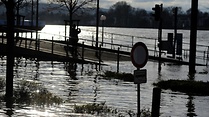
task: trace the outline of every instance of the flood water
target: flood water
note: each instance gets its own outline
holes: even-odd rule
[[[9,112],[14,116],[22,116],[35,117],[39,116],[43,117],[84,116],[97,116],[95,115],[84,114],[78,113],[74,113],[73,109],[74,105],[82,105],[90,103],[105,103],[109,107],[117,110],[121,113],[125,113],[124,115],[128,116],[127,112],[131,110],[136,114],[137,108],[137,85],[131,82],[126,82],[114,79],[110,80],[104,79],[98,74],[103,74],[104,71],[117,71],[117,63],[114,61],[104,61],[104,63],[108,65],[101,66],[101,71],[98,70],[98,66],[90,64],[81,64],[45,61],[39,61],[22,58],[15,58],[14,75],[14,84],[21,80],[25,80],[37,82],[43,84],[44,87],[54,95],[58,96],[63,99],[63,103],[59,104],[54,104],[49,106],[45,105],[40,106],[35,104],[33,105],[22,104],[14,103],[12,110],[7,108],[6,108],[4,100],[0,104],[0,116],[7,116]],[[162,117],[179,117],[192,116],[207,117],[209,114],[209,96],[190,96],[186,94],[178,92],[173,92],[169,90],[163,90],[161,95],[160,112]],[[147,69],[147,83],[141,84],[140,91],[140,95],[141,109],[144,108],[151,110],[152,100],[152,91],[154,86],[152,84],[160,80],[175,79],[188,79],[188,66],[184,65],[177,65],[169,63],[163,63],[161,72],[158,71],[158,62],[156,61],[149,60],[147,64],[143,69]],[[199,73],[209,69],[205,66],[196,66],[197,73],[195,76],[195,80],[205,81],[205,82],[209,81],[209,75]],[[132,65],[131,61],[120,62],[119,72],[132,73],[137,69]],[[0,77],[5,78],[6,70],[6,58],[2,57],[0,60]],[[154,29],[147,30],[139,29],[137,30],[144,36],[148,36],[147,32],[153,31]],[[202,35],[208,35],[209,32],[205,31]],[[117,31],[114,29],[105,29],[108,31]],[[94,29],[91,27],[82,27],[86,29]],[[119,116],[117,115],[105,115],[103,116]],[[204,43],[208,44],[206,37]],[[203,43],[202,37],[199,41]],[[123,31],[129,29],[120,29]],[[150,34],[154,38],[152,34]],[[4,91],[2,91],[3,95]]]

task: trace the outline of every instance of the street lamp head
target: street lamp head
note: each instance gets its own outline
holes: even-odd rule
[[[105,15],[101,15],[100,20],[105,21],[106,20],[106,16]]]

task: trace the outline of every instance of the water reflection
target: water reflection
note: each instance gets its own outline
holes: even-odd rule
[[[96,75],[93,82],[96,84],[93,86],[94,99],[94,102],[98,101],[97,100],[97,96],[98,86],[96,85],[98,81],[97,82],[97,77]]]
[[[77,65],[77,63],[74,63],[68,62],[66,63],[65,64],[66,70],[69,74],[72,79],[74,80],[78,80],[78,78],[76,78],[77,73],[76,75]]]
[[[195,106],[194,101],[193,103],[194,97],[190,95],[189,95],[187,104],[186,105],[187,109],[188,107],[188,111],[187,116],[192,117],[197,116],[195,113]]]
[[[8,97],[4,100],[6,101],[6,105],[5,114],[9,116],[10,117],[15,113],[12,111],[14,111],[13,108],[14,108],[13,105],[13,99],[9,97]]]
[[[39,61],[36,61],[35,63],[36,67],[34,80],[37,80],[39,77],[39,71],[40,65]]]

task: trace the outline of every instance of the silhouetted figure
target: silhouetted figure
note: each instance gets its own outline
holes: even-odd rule
[[[72,52],[73,56],[77,54],[77,45],[79,38],[78,40],[78,35],[81,31],[80,28],[76,28],[76,26],[74,23],[72,27],[72,32],[71,36],[72,38],[71,43],[72,41],[73,51]]]
[[[80,28],[76,28],[76,26],[77,25],[73,24],[72,29],[72,34],[71,35],[73,40],[72,41],[73,43],[77,43],[78,41],[78,35],[81,31]]]

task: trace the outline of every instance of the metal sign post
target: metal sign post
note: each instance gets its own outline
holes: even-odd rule
[[[141,42],[136,43],[132,48],[131,53],[131,58],[133,65],[138,69],[134,71],[134,83],[137,84],[137,108],[138,106],[137,111],[137,117],[140,117],[140,84],[142,83],[146,83],[147,81],[147,70],[145,69],[140,70],[140,68],[144,67],[146,64],[148,60],[148,50],[145,44]]]

